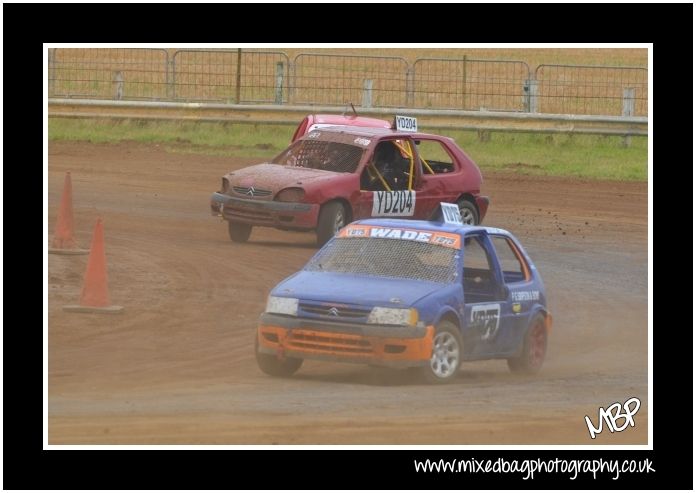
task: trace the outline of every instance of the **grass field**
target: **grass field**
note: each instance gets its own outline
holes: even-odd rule
[[[454,139],[477,163],[483,171],[496,170],[531,175],[573,176],[582,178],[641,181],[647,180],[647,137],[633,137],[630,147],[624,147],[622,137],[579,135],[551,135],[493,132],[489,141],[481,143],[475,131],[453,131],[446,134]],[[283,150],[289,143],[293,128],[286,125],[225,124],[185,122],[150,122],[144,121],[49,118],[49,139],[85,141],[100,143],[131,141],[145,143],[162,143],[171,152],[209,154],[227,156],[269,158]]]

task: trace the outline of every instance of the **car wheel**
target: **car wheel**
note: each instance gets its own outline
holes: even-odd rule
[[[338,202],[329,202],[322,207],[319,215],[317,229],[317,242],[318,246],[322,246],[338,232],[346,223],[346,212],[344,206]]]
[[[241,243],[246,242],[249,238],[252,230],[252,226],[248,224],[233,222],[228,220],[228,231],[230,239],[235,242]]]
[[[429,383],[441,384],[451,382],[457,375],[461,363],[462,351],[463,346],[461,336],[456,325],[448,321],[443,321],[438,324],[433,338],[432,349],[432,355],[429,362],[422,370],[425,380]]]
[[[274,355],[259,352],[258,333],[255,337],[255,353],[257,364],[262,371],[268,375],[278,377],[287,377],[293,375],[302,365],[304,359],[287,357],[281,360]]]
[[[469,224],[473,226],[479,223],[478,212],[475,205],[465,199],[463,199],[456,203],[459,207],[459,213],[462,217],[462,223]]]
[[[544,316],[540,314],[536,314],[532,320],[526,333],[521,354],[517,357],[507,359],[509,368],[513,373],[532,374],[537,373],[542,366],[545,358],[547,346],[547,333]]]
[[[458,202],[458,205],[463,224],[468,225],[475,225],[479,224],[479,217],[478,212],[476,207],[473,203],[465,199],[463,199]]]

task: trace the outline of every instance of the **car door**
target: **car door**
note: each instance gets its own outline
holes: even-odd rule
[[[482,231],[468,234],[464,237],[463,270],[462,280],[464,291],[464,343],[470,349],[469,355],[473,359],[506,353],[512,345],[514,319],[510,303],[510,294],[504,283],[501,269],[497,259],[495,250],[486,232]]]
[[[416,161],[419,174],[419,180],[417,185],[420,218],[427,219],[439,206],[439,202],[456,202],[463,190],[457,190],[454,184],[460,181],[459,176],[462,172],[460,165],[443,141],[434,139],[420,138],[415,141],[418,157]]]
[[[375,217],[396,217],[406,219],[424,218],[419,202],[419,191],[416,187],[417,180],[413,141],[405,137],[383,139],[372,147],[361,171],[360,182],[361,189],[357,200],[356,213],[356,219]],[[397,171],[387,176],[380,173],[381,165],[375,157],[377,147],[385,145],[394,147],[394,159],[390,165]]]
[[[538,302],[540,294],[537,286],[532,278],[531,271],[523,255],[513,239],[503,234],[491,234],[489,237],[494,246],[508,295],[511,312],[510,330],[506,337],[503,349],[511,351],[519,347],[524,337],[534,304]]]

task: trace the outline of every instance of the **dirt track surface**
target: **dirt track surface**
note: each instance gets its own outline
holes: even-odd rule
[[[465,363],[454,385],[430,386],[410,381],[404,372],[341,364],[308,361],[293,379],[275,379],[260,373],[253,356],[253,334],[270,288],[298,269],[315,253],[314,235],[255,229],[248,244],[231,244],[224,224],[209,215],[209,198],[225,172],[257,161],[168,152],[155,145],[120,144],[51,143],[49,147],[48,199],[49,235],[53,234],[65,171],[72,170],[77,243],[88,249],[96,216],[104,218],[111,302],[127,307],[122,315],[93,315],[62,312],[61,306],[78,302],[87,256],[48,255],[49,444],[647,444],[648,431],[648,317],[647,184],[602,182],[487,174],[483,191],[493,199],[486,223],[511,230],[520,238],[543,276],[555,322],[545,366],[535,378],[510,375],[504,360]],[[588,414],[596,425],[598,407],[639,397],[642,404],[635,427],[590,439],[583,417]]]

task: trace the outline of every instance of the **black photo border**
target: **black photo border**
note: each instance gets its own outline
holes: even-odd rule
[[[5,131],[4,162],[5,250],[10,282],[5,285],[3,388],[4,488],[13,489],[431,489],[634,489],[693,488],[693,331],[681,321],[654,320],[653,420],[654,449],[649,451],[601,450],[191,450],[43,450],[43,399],[39,401],[39,381],[43,381],[41,329],[28,321],[23,285],[35,279],[19,265],[33,265],[23,250],[23,264],[13,262],[18,242],[41,246],[26,206],[38,202],[30,191],[31,173],[43,159],[43,127],[39,105],[43,79],[40,59],[44,42],[58,42],[207,43],[317,42],[324,43],[383,42],[438,43],[654,43],[654,125],[670,120],[669,135],[653,132],[655,155],[674,156],[675,143],[692,143],[691,111],[670,106],[667,89],[677,79],[680,87],[692,87],[692,62],[693,5],[610,4],[373,4],[4,4],[3,91]],[[532,480],[523,480],[521,475],[416,473],[413,460],[498,459],[651,459],[654,474],[624,474],[616,481],[609,475],[580,475],[572,481],[567,474],[541,474]],[[682,219],[693,190],[680,191],[673,177],[669,189],[654,205],[655,218],[666,217],[677,209]],[[655,267],[654,286],[669,282],[668,274]],[[13,155],[21,148],[23,159],[33,155],[32,162],[17,162]],[[671,395],[676,377],[684,395]],[[655,168],[664,173],[664,161],[656,158]],[[336,20],[319,26],[315,18]],[[663,302],[655,298],[654,314]]]

